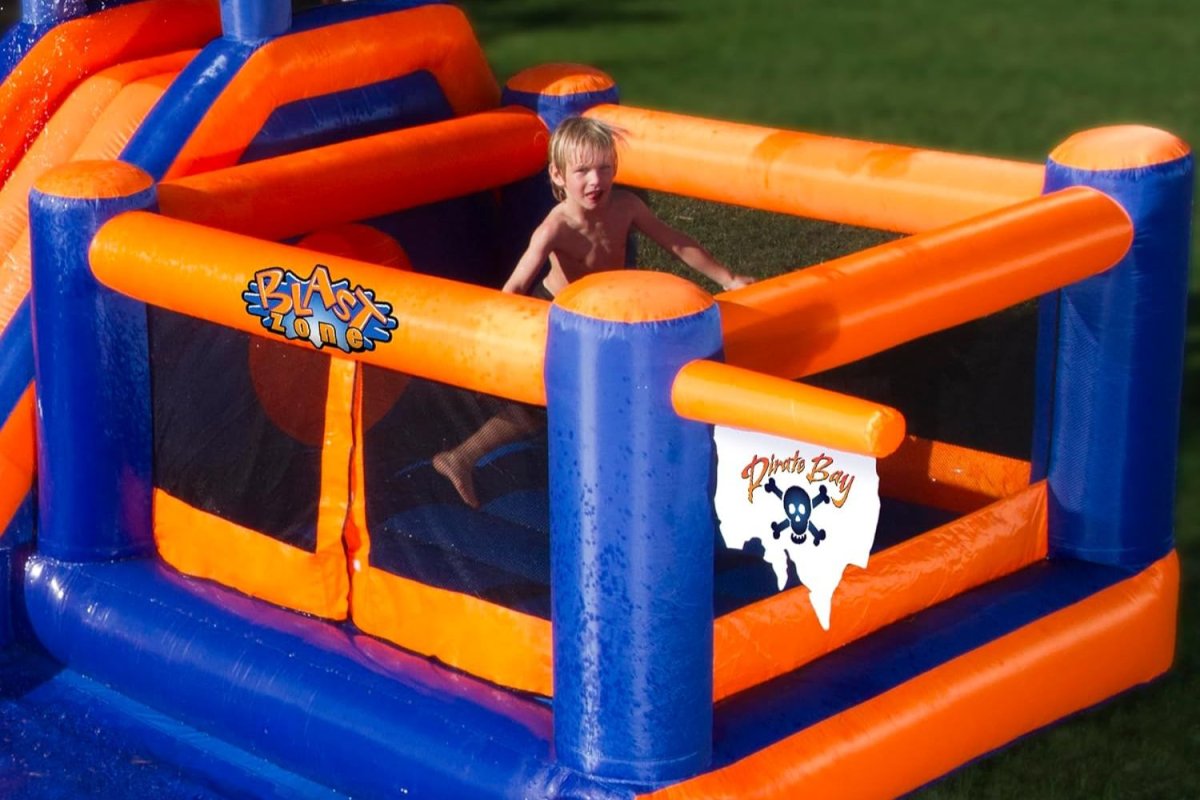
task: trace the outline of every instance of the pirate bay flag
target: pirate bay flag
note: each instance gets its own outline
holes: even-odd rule
[[[875,536],[880,506],[875,458],[769,435],[719,426],[714,430],[717,458],[715,508],[723,541],[728,549],[765,551],[764,557],[773,569],[781,592],[787,584],[791,573],[810,590],[810,600],[822,628],[829,629],[832,596],[848,564],[865,569]]]

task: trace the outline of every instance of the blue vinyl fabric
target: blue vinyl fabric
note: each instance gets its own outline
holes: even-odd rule
[[[186,66],[145,118],[144,122],[132,136],[122,152],[121,159],[146,171],[158,182],[163,178],[186,142],[217,98],[261,43],[247,43],[218,39],[208,45]]]
[[[567,117],[581,114],[592,106],[619,102],[619,89],[615,85],[609,89],[592,92],[584,92],[562,95],[552,95],[514,90],[506,86],[502,91],[501,105],[517,105],[534,110],[552,132]]]
[[[710,426],[680,418],[671,406],[671,387],[678,370],[689,361],[721,354],[721,332],[717,308],[664,321],[628,323],[591,319],[555,306],[551,307],[545,367],[549,441],[552,607],[554,634],[555,748],[560,761],[571,768],[610,778],[652,784],[691,776],[707,768],[711,753],[714,515],[711,499],[714,453]]]
[[[22,0],[21,4],[22,16],[22,21],[31,25],[52,27],[57,24],[73,18],[85,15],[88,11],[88,3],[84,0]]]
[[[56,662],[34,647],[18,646],[0,654],[0,725],[7,741],[19,742],[21,746],[0,748],[0,795],[7,800],[63,800],[68,797],[95,800],[184,800],[229,800],[233,798],[287,798],[291,800],[345,800],[347,795],[301,777],[151,709]]]
[[[34,377],[34,368],[31,321],[31,302],[27,295],[20,305],[7,326],[0,334],[0,424],[8,417]]]
[[[23,639],[26,628],[21,593],[23,585],[23,569],[25,558],[31,549],[34,532],[34,519],[33,515],[34,491],[30,492],[8,521],[0,521],[0,653],[14,641]]]
[[[290,0],[221,0],[220,8],[223,36],[227,39],[242,42],[258,42],[277,36],[287,31],[291,25],[292,13]]]
[[[8,29],[0,43],[0,79],[6,79],[17,65],[53,25],[35,25],[25,22],[17,22]]]
[[[1035,427],[1034,472],[1048,475],[1050,554],[1115,565],[1144,566],[1171,551],[1187,296],[1189,229],[1193,174],[1192,155],[1157,165],[1123,170],[1095,171],[1070,168],[1049,161],[1044,189],[1048,193],[1070,186],[1090,186],[1112,197],[1127,211],[1134,225],[1134,240],[1126,257],[1110,270],[1042,298],[1039,314],[1038,417]]]
[[[92,275],[87,255],[93,237],[102,224],[123,211],[151,209],[156,202],[154,185],[134,194],[106,199],[59,197],[34,189],[30,196],[32,300],[38,407],[38,490],[39,550],[65,560],[107,559],[149,554],[154,548],[151,526],[151,428],[146,306],[101,286]]]
[[[293,102],[280,107],[272,113],[241,156],[240,162],[244,163],[378,133],[452,118],[454,113],[432,74],[425,70],[402,77]]]
[[[29,562],[26,591],[30,620],[41,642],[59,661],[99,682],[118,687],[131,698],[308,778],[355,797],[467,798],[572,798],[578,800],[633,800],[632,789],[611,786],[561,767],[551,756],[549,709],[534,701],[442,669],[425,661],[330,625],[269,606],[220,587],[182,577],[146,558],[108,563],[67,564],[35,554]]]

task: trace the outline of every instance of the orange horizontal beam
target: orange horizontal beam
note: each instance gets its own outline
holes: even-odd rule
[[[887,626],[1045,558],[1047,551],[1046,482],[1040,482],[974,512],[871,555],[867,569],[848,568],[834,595],[829,630],[823,629],[812,610],[808,588],[800,586],[771,596],[716,618],[714,626],[714,700],[719,700],[793,670]],[[774,640],[771,648],[753,646],[755,641]],[[779,630],[789,631],[787,636],[777,637]]]
[[[635,186],[765,210],[854,225],[908,233],[931,230],[1033,197],[1041,192],[1045,167],[1040,165],[794,132],[615,105],[601,105],[585,113],[621,129],[625,143],[619,154],[618,181]]]
[[[1176,645],[1179,590],[1179,558],[1174,551],[1141,572],[980,646],[719,769],[638,796],[639,800],[769,800],[802,797],[892,798],[907,794],[958,766],[1029,733],[1158,676],[1170,668]]]
[[[90,261],[96,278],[110,288],[148,303],[256,335],[262,335],[303,347],[313,346],[307,341],[269,335],[258,317],[248,312],[242,296],[260,269],[277,267],[307,279],[318,263],[327,266],[332,280],[348,279],[351,285],[373,290],[376,300],[389,303],[399,326],[392,331],[392,339],[368,350],[348,354],[333,348],[334,355],[527,403],[545,404],[543,369],[549,304],[536,299],[307,250],[214,229],[145,212],[132,212],[116,217],[101,228],[90,247]]]
[[[678,374],[671,389],[674,410],[684,418],[767,433],[879,458],[894,452],[904,439],[905,422],[901,413],[893,408],[866,400],[713,361],[697,360],[685,365]]]
[[[920,234],[718,295],[724,330],[727,362],[780,377],[797,378],[849,363],[919,337],[991,314],[1103,271],[1118,262],[1128,250],[1133,234],[1131,222],[1119,204],[1100,192],[1082,187],[1059,191],[929,233]]]
[[[513,107],[358,139],[164,182],[159,185],[159,207],[165,215],[258,237],[279,240],[325,226],[369,218],[507,184],[533,174],[545,166],[548,134],[544,125],[531,111]]]

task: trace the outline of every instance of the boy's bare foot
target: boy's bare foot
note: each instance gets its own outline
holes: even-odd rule
[[[432,463],[434,469],[449,480],[466,505],[474,509],[478,509],[480,504],[476,494],[473,479],[474,464],[467,464],[464,470],[462,460],[454,456],[452,451],[446,451],[433,456]]]

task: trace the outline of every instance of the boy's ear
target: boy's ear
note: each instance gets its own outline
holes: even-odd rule
[[[561,186],[565,184],[565,180],[557,166],[551,162],[548,167],[549,176],[554,184]]]

